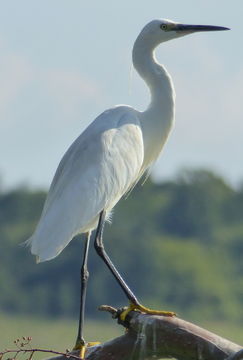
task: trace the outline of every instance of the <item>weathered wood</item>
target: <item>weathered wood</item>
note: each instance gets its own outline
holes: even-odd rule
[[[86,355],[86,360],[146,360],[158,358],[166,358],[171,357],[181,360],[228,360],[233,359],[238,360],[242,358],[241,352],[242,347],[213,333],[193,324],[176,317],[168,317],[142,314],[137,312],[131,312],[127,320],[129,327],[124,335],[104,343],[100,345],[88,348]],[[64,357],[56,357],[51,360],[64,360]],[[240,351],[239,356],[235,355]],[[73,352],[76,356],[79,353]]]

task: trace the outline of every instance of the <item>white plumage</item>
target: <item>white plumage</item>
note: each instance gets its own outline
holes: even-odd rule
[[[147,110],[140,112],[128,106],[118,106],[106,111],[96,118],[74,142],[67,151],[59,165],[49,191],[40,220],[34,233],[27,242],[31,247],[31,252],[36,255],[39,261],[49,260],[57,256],[78,233],[90,232],[97,227],[98,219],[102,209],[107,214],[127,191],[131,188],[158,157],[165,143],[173,124],[174,118],[174,91],[171,79],[165,68],[157,63],[154,56],[154,49],[162,42],[197,31],[224,30],[225,28],[202,26],[183,25],[167,20],[154,20],[145,26],[139,35],[133,47],[133,63],[135,68],[147,84],[151,94],[151,101]]]
[[[34,234],[30,239],[32,253],[38,256],[39,261],[49,260],[59,254],[75,235],[89,231],[96,228],[100,212],[104,209],[109,212],[122,196],[137,179],[143,163],[143,139],[139,121],[134,110],[124,107],[118,107],[107,111],[100,115],[74,142],[63,157],[52,182],[39,223]],[[132,156],[133,162],[129,161]]]

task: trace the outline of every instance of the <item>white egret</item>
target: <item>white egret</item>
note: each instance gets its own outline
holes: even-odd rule
[[[111,210],[124,194],[130,190],[158,157],[168,137],[174,122],[174,108],[175,94],[171,78],[165,68],[157,62],[154,56],[154,50],[160,43],[199,31],[208,31],[229,30],[224,27],[201,25],[186,25],[167,20],[153,20],[144,27],[135,41],[132,56],[134,67],[150,89],[151,101],[147,109],[141,112],[128,106],[117,106],[104,112],[96,118],[74,142],[66,152],[58,167],[45,202],[40,220],[33,235],[27,242],[31,247],[31,252],[36,255],[39,262],[49,260],[55,257],[64,249],[74,236],[81,233],[85,233],[85,248],[81,273],[82,288],[81,293],[79,329],[75,348],[81,349],[81,355],[84,356],[85,343],[83,335],[83,324],[86,289],[88,277],[87,262],[91,231],[96,229],[95,248],[114,276],[125,293],[130,303],[128,310],[122,315],[124,319],[129,310],[136,309],[150,313],[157,313],[142,306],[119,274],[105,251],[102,236],[105,221],[108,217]],[[172,317],[174,312],[162,312],[157,312]]]

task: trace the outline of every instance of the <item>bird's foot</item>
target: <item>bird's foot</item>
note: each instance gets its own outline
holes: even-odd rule
[[[77,340],[77,341],[73,349],[74,350],[79,350],[79,355],[80,359],[84,359],[85,357],[85,353],[87,348],[90,347],[97,345],[101,344],[99,343],[101,342],[87,342],[87,343],[83,340]]]
[[[159,315],[171,317],[176,316],[176,313],[174,312],[158,310],[154,310],[143,306],[144,305],[138,304],[136,304],[132,302],[130,302],[130,305],[123,311],[122,312],[119,317],[124,322],[126,318],[127,315],[132,311],[136,311],[147,314],[152,315]]]
[[[74,350],[79,350],[79,357],[82,359],[84,359],[87,345],[85,341],[82,339],[77,339],[76,343],[73,349]]]

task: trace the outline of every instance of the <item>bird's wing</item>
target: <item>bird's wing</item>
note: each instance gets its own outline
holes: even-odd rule
[[[137,113],[128,107],[117,107],[103,113],[77,138],[67,151],[59,165],[51,185],[40,220],[35,232],[28,241],[31,248],[32,253],[37,255],[40,261],[48,260],[58,255],[76,234],[92,230],[97,226],[98,216],[103,209],[109,211],[137,180],[143,161],[143,137]]]

